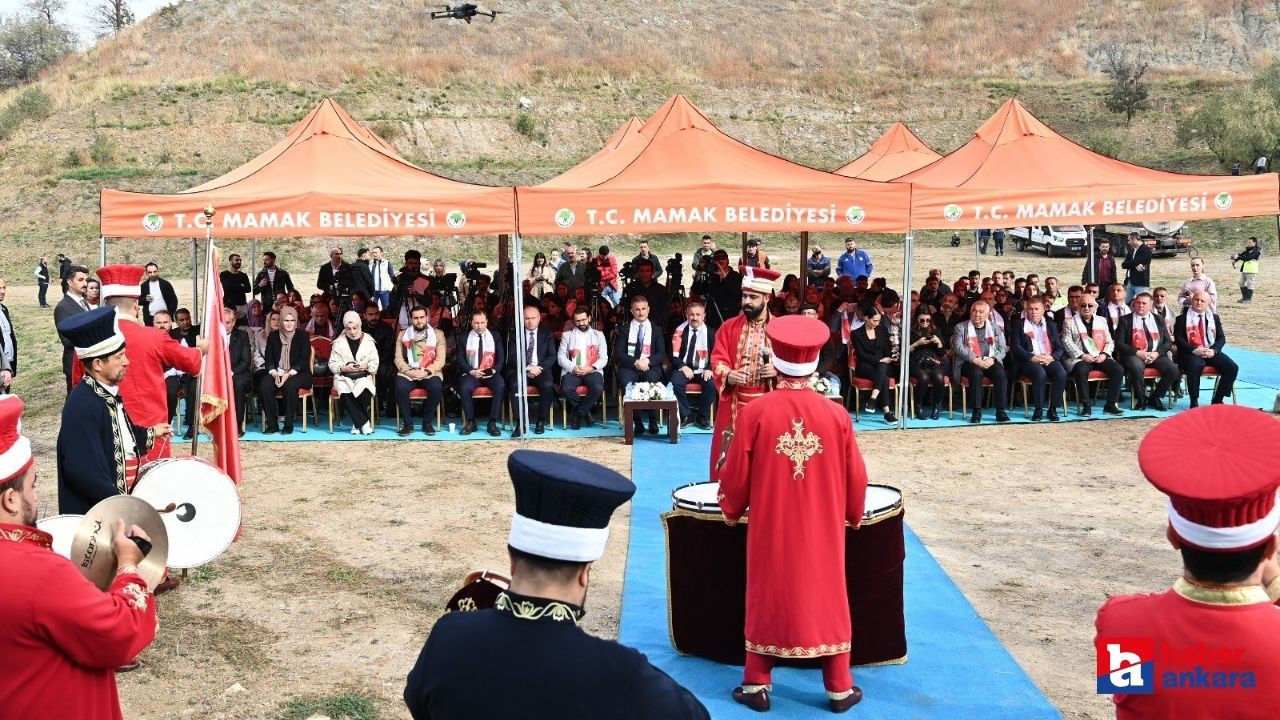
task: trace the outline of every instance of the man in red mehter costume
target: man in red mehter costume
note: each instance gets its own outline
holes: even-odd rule
[[[826,326],[814,318],[786,316],[774,319],[768,327],[778,377],[775,391],[741,409],[736,432],[720,472],[720,505],[727,522],[734,523],[750,508],[750,531],[747,536],[746,661],[742,686],[733,691],[734,700],[760,712],[770,709],[771,671],[776,658],[821,658],[823,679],[832,712],[844,712],[860,701],[863,692],[853,684],[850,663],[852,632],[846,583],[845,546],[846,523],[861,525],[868,479],[847,411],[808,387],[822,348],[830,337]]]
[[[196,348],[185,347],[161,330],[143,325],[137,316],[140,284],[145,271],[142,266],[117,264],[100,267],[97,273],[101,286],[102,304],[114,306],[120,319],[119,328],[124,335],[131,367],[120,383],[121,394],[124,399],[125,409],[132,421],[142,427],[150,427],[169,422],[164,372],[171,367],[193,377],[201,372],[203,352],[208,348],[204,336],[199,337]],[[146,456],[139,458],[139,464],[171,456],[171,442],[156,442]],[[73,382],[78,382],[83,373],[79,367],[73,367]],[[130,467],[129,478],[132,483],[133,471]],[[186,402],[199,402],[189,397]]]
[[[0,716],[7,718],[75,718],[79,720],[121,720],[114,668],[127,663],[154,640],[157,624],[154,599],[136,568],[143,554],[126,536],[123,521],[117,520],[114,542],[118,570],[109,590],[103,593],[80,573],[71,562],[51,551],[51,536],[35,527],[37,511],[36,474],[30,441],[19,433],[23,402],[17,396],[1,396],[0,401],[0,566],[5,569],[5,589],[0,594],[0,615],[7,625],[0,639],[0,653],[5,659],[5,671],[0,674]],[[129,528],[130,536],[150,539],[136,526]]]
[[[719,399],[711,445],[709,480],[716,481],[726,446],[730,444],[742,408],[771,389],[777,373],[769,362],[770,346],[765,330],[770,317],[767,305],[780,272],[764,268],[742,266],[741,313],[725,321],[717,330],[710,364],[714,374]]]
[[[1237,720],[1275,717],[1280,703],[1280,573],[1276,556],[1280,506],[1276,501],[1280,480],[1280,422],[1260,411],[1233,405],[1213,405],[1184,412],[1153,427],[1138,449],[1140,468],[1151,484],[1169,497],[1167,538],[1182,555],[1184,571],[1170,590],[1157,594],[1137,594],[1111,597],[1097,612],[1100,691],[1123,687],[1148,694],[1113,694],[1119,720],[1178,718],[1188,720]],[[1141,658],[1125,645],[1135,637],[1154,641],[1154,658]]]

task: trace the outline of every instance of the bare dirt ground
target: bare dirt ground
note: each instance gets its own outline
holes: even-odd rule
[[[244,536],[221,559],[190,575],[186,586],[159,599],[161,626],[157,641],[144,653],[145,667],[118,680],[128,718],[306,718],[321,711],[335,717],[407,718],[400,698],[404,680],[431,625],[466,572],[480,568],[505,569],[505,543],[511,504],[504,458],[516,445],[508,442],[330,444],[306,442],[245,445]],[[1163,541],[1163,498],[1143,480],[1136,463],[1136,444],[1155,421],[1130,421],[865,433],[858,438],[874,481],[902,487],[910,524],[1023,667],[1068,719],[1110,717],[1110,702],[1093,694],[1092,618],[1107,594],[1165,589],[1179,571],[1178,557]],[[50,333],[52,311],[36,309],[34,287],[10,287],[7,302],[23,339],[22,370],[15,389],[29,401],[27,429],[35,441],[41,469],[42,515],[56,513],[54,451],[61,397],[57,342]],[[1280,339],[1256,332],[1277,302],[1266,276],[1252,306],[1235,305],[1235,280],[1223,253],[1207,258],[1224,300],[1220,308],[1231,344],[1277,352]],[[616,635],[628,521],[625,510],[615,518],[609,553],[595,568],[586,626],[604,636]],[[529,447],[575,453],[629,473],[631,452],[617,439],[526,442]],[[1051,259],[1012,251],[1006,258],[983,257],[983,271],[1006,267],[1078,280],[1082,259]],[[972,267],[972,250],[926,247],[917,256],[916,279],[935,265],[950,279]],[[1156,260],[1154,282],[1174,288],[1185,278],[1186,259]],[[871,247],[877,263],[896,285],[902,260],[898,248]],[[787,251],[779,243],[769,251],[780,260]]]

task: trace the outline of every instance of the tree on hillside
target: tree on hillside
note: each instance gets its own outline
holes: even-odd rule
[[[29,16],[16,16],[0,19],[0,89],[4,89],[34,80],[38,72],[72,50],[74,45],[74,33],[56,20],[51,20],[37,11]]]
[[[1142,80],[1149,66],[1148,61],[1130,57],[1128,52],[1119,43],[1111,42],[1102,46],[1103,60],[1102,70],[1111,80],[1104,102],[1107,109],[1112,112],[1126,114],[1126,124],[1130,124],[1133,116],[1138,112],[1149,108],[1149,86]]]
[[[57,15],[65,10],[66,4],[65,0],[29,0],[27,4],[28,9],[35,15],[51,25],[57,24]]]
[[[1181,118],[1177,125],[1177,140],[1183,147],[1199,144],[1209,149],[1221,163],[1236,161],[1248,163],[1260,155],[1273,156],[1280,147],[1280,103],[1265,90],[1256,87],[1241,91],[1236,89],[1221,90],[1207,96],[1195,112]]]
[[[134,15],[126,0],[100,0],[93,11],[91,20],[100,37],[115,34],[134,23]]]

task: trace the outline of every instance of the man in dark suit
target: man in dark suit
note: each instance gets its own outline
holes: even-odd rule
[[[247,406],[247,398],[253,384],[253,360],[252,341],[247,331],[236,329],[236,323],[238,315],[236,308],[223,307],[223,322],[230,358],[235,406],[237,417],[237,431],[243,437]]]
[[[262,254],[263,267],[257,274],[254,281],[254,292],[258,294],[265,313],[274,306],[276,296],[281,293],[290,293],[295,289],[288,272],[277,266],[275,252],[267,251]]]
[[[1016,363],[1013,376],[1030,380],[1034,406],[1033,421],[1040,421],[1044,416],[1046,381],[1049,385],[1049,407],[1047,416],[1050,421],[1057,422],[1060,418],[1058,414],[1059,403],[1063,396],[1067,373],[1061,361],[1064,353],[1057,326],[1046,315],[1043,299],[1035,295],[1024,303],[1026,318],[1015,323],[1010,339],[1010,344]]]
[[[553,335],[549,330],[540,328],[541,314],[537,305],[525,305],[523,313],[523,327],[516,331],[523,333],[526,385],[537,390],[537,411],[533,418],[533,433],[544,434],[553,398],[554,370],[557,364],[557,346]],[[507,384],[514,413],[518,413],[520,384],[518,377],[519,356],[514,334],[507,350]],[[512,431],[512,437],[521,437],[522,431],[517,418]]]
[[[64,278],[64,297],[56,304],[54,316],[55,327],[67,319],[89,310],[85,296],[88,278],[88,269],[82,266],[70,265]],[[71,378],[72,358],[74,351],[73,344],[60,332],[59,338],[63,346],[62,366],[68,394],[72,386]]]
[[[196,398],[200,386],[196,375],[175,371],[173,375],[166,375],[166,384],[169,395],[169,417],[173,417],[176,409],[178,389],[183,389],[186,398],[184,420],[185,431],[184,439],[192,439],[195,429],[195,413],[200,403]],[[174,316],[173,326],[167,330],[170,336],[182,346],[196,348],[201,334],[199,326],[194,324],[190,310],[186,308],[179,308]],[[161,327],[161,322],[155,322],[154,327]]]
[[[139,303],[142,307],[144,324],[149,327],[153,325],[153,315],[160,310],[167,310],[176,320],[176,312],[178,308],[178,302],[175,290],[168,280],[160,276],[157,264],[153,262],[145,266],[145,275],[140,285],[140,299]]]
[[[319,290],[331,297],[340,297],[344,292],[348,293],[352,290],[353,275],[352,266],[343,260],[343,252],[341,248],[335,247],[330,250],[330,262],[322,265],[319,269],[316,285]]]
[[[68,294],[69,288],[69,281],[71,274],[71,270],[74,266],[72,261],[63,254],[59,253],[57,257],[58,261],[58,269],[62,292],[64,296]]]
[[[520,718],[527,720],[590,718],[704,720],[710,717],[700,701],[633,649],[591,635],[579,627],[593,563],[603,555],[611,514],[635,493],[635,485],[617,472],[569,455],[517,449],[507,460],[516,499],[508,544],[511,566],[511,587],[498,595],[493,607],[473,612],[451,612],[438,618],[407,680],[403,698],[413,719],[453,720],[463,718]]]
[[[7,292],[7,285],[4,278],[0,276],[0,394],[7,394],[14,378],[17,374],[18,356],[17,338],[8,309],[3,303]]]
[[[1134,395],[1135,405],[1140,409],[1145,407],[1161,411],[1166,410],[1162,399],[1177,380],[1178,368],[1169,355],[1174,343],[1163,321],[1152,312],[1153,300],[1149,293],[1141,292],[1133,299],[1133,313],[1120,318],[1113,333],[1117,359],[1125,369],[1131,391]],[[1145,394],[1144,372],[1149,368],[1156,370],[1159,374],[1154,390],[1149,396]]]
[[[1139,294],[1148,292],[1150,285],[1150,267],[1152,259],[1151,251],[1135,232],[1129,234],[1125,256],[1121,266],[1126,270],[1125,287],[1127,300],[1131,302]]]
[[[648,302],[648,316],[661,335],[667,327],[667,320],[670,309],[670,295],[666,287],[656,282],[655,273],[656,263],[640,261],[635,264],[635,280],[627,285],[619,305],[625,309],[631,307],[631,300],[637,296],[644,296]]]
[[[671,383],[680,410],[681,426],[686,427],[696,423],[699,428],[710,429],[710,413],[717,396],[714,374],[710,366],[710,357],[714,347],[715,334],[706,324],[706,307],[701,301],[692,300],[686,304],[685,315],[687,321],[677,328],[672,338]],[[690,404],[686,389],[690,383],[700,388],[699,409],[695,413]]]
[[[1178,351],[1178,361],[1185,375],[1191,407],[1197,407],[1201,374],[1206,366],[1214,367],[1220,376],[1212,398],[1212,404],[1221,404],[1226,396],[1231,394],[1238,371],[1238,365],[1221,351],[1225,344],[1225,333],[1220,318],[1210,310],[1210,297],[1207,292],[1197,291],[1191,297],[1190,304],[1175,321],[1174,338]]]
[[[473,434],[477,430],[474,406],[474,392],[480,387],[486,387],[492,392],[487,430],[488,434],[494,437],[501,436],[497,424],[505,397],[506,383],[500,370],[504,367],[505,355],[503,345],[488,328],[488,317],[484,311],[473,311],[469,330],[460,335],[457,342],[456,363],[459,380],[458,390],[465,420],[461,435]]]
[[[631,319],[620,326],[613,354],[618,364],[617,373],[617,384],[624,392],[628,384],[638,382],[660,382],[663,377],[663,364],[667,359],[661,325],[650,319],[650,301],[642,294],[634,294],[630,302]],[[656,410],[639,410],[634,413],[635,433],[644,434],[643,421],[647,415],[649,432],[655,435],[659,433]]]
[[[351,265],[351,290],[353,294],[358,292],[368,301],[373,300],[374,284],[371,269],[370,249],[366,248],[359,248],[357,257],[357,261]]]
[[[1117,264],[1111,253],[1110,242],[1105,239],[1097,240],[1097,247],[1096,254],[1087,259],[1085,266],[1082,271],[1082,286],[1093,282],[1104,288],[1118,281]]]

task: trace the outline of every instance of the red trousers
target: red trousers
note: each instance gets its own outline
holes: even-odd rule
[[[824,687],[828,692],[845,693],[853,688],[853,679],[850,667],[850,657],[848,652],[821,658]],[[771,670],[776,662],[775,657],[748,652],[745,661],[743,685],[771,685]]]

